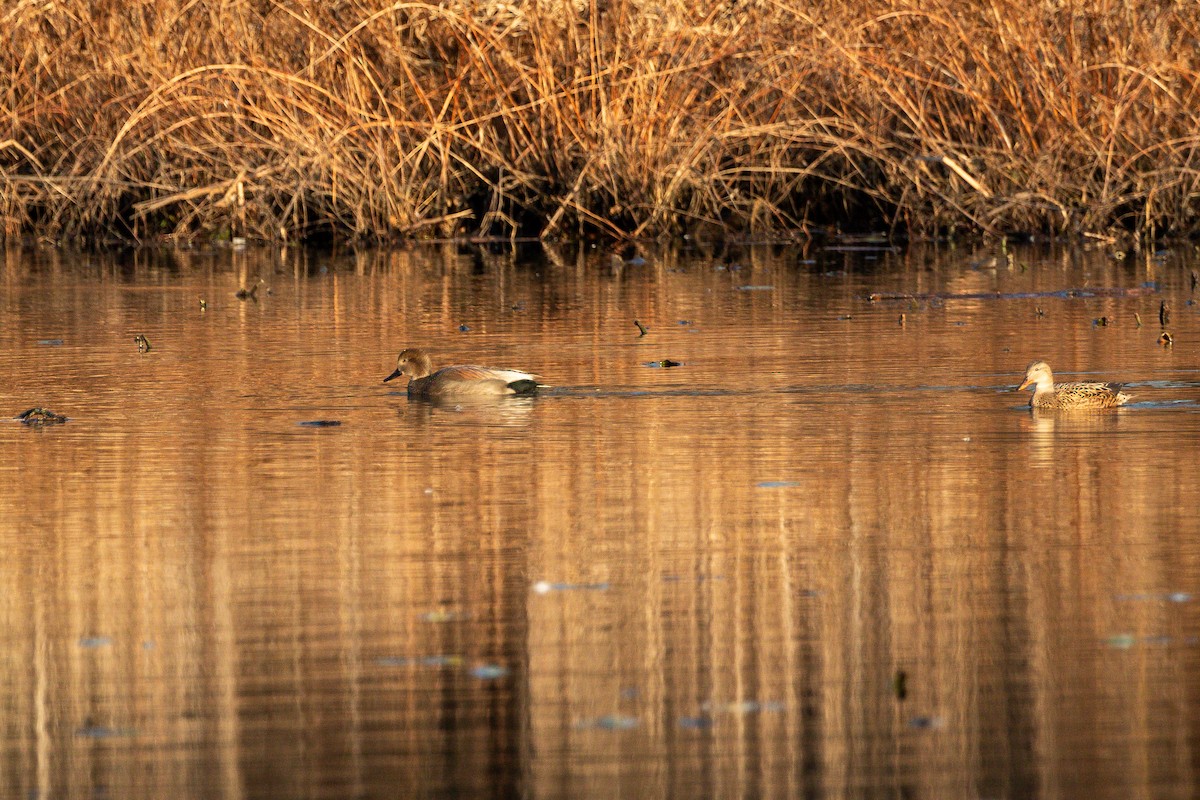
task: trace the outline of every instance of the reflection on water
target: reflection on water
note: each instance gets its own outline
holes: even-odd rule
[[[103,257],[7,251],[0,266],[0,417],[40,405],[71,417],[59,426],[0,423],[0,517],[4,674],[4,797],[979,797],[1192,797],[1197,791],[1200,564],[1197,314],[1181,255],[1119,262],[1098,253],[1017,253],[1011,264],[986,252],[754,249],[731,256],[647,254],[646,264],[557,250],[529,259],[450,248],[343,255],[227,250]],[[426,346],[438,362],[528,367],[554,386],[536,399],[429,405],[382,381],[404,346]],[[1098,415],[1032,415],[1015,387],[1033,358],[1046,358],[1061,378],[1130,381],[1134,405]],[[1172,306],[1173,348],[1157,346],[1160,300]],[[234,294],[264,279],[254,298]]]

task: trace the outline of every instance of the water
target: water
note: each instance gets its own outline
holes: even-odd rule
[[[25,798],[743,797],[1188,798],[1199,792],[1200,489],[1194,473],[1200,451],[1200,319],[1189,277],[1200,266],[1185,249],[1120,260],[1103,251],[966,250],[854,248],[758,248],[721,255],[647,253],[644,265],[563,249],[512,256],[456,246],[343,255],[255,250],[89,255],[7,250],[0,265],[0,417],[41,405],[70,418],[41,428],[0,421],[0,519],[4,730],[0,795]],[[536,371],[550,387],[538,399],[442,406],[411,402],[386,377],[404,346],[425,346],[439,363],[476,362]],[[1128,381],[1135,402],[1116,413],[1032,416],[1015,387],[1032,359],[1044,357],[1061,377]],[[1173,347],[1158,346],[1160,301],[1168,301]]]

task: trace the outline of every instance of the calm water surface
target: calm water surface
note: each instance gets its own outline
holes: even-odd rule
[[[1200,789],[1200,315],[1189,276],[1200,264],[1183,249],[1117,260],[1100,250],[945,249],[761,248],[717,255],[644,253],[645,264],[564,249],[516,256],[452,247],[339,255],[267,250],[86,255],[10,250],[0,255],[0,418],[43,405],[71,419],[47,428],[0,421],[1,796],[16,798],[393,798],[397,797],[658,798],[1192,798]],[[532,369],[553,387],[535,399],[457,406],[410,403],[397,383],[381,384],[403,346],[427,347],[439,361]],[[1045,358],[1061,377],[1128,381],[1136,402],[1115,413],[1033,416],[1015,387],[1033,358]],[[1175,346],[1157,345],[1164,299]],[[256,300],[234,296],[261,279]]]

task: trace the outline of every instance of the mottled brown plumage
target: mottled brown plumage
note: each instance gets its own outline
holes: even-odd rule
[[[1025,379],[1017,389],[1022,390],[1034,384],[1035,389],[1030,402],[1031,408],[1054,409],[1101,409],[1119,406],[1131,400],[1131,396],[1121,391],[1121,384],[1096,382],[1063,383],[1055,385],[1050,367],[1043,361],[1035,361],[1028,366]]]
[[[433,399],[449,399],[459,397],[494,397],[535,394],[538,387],[537,376],[522,371],[466,365],[447,366],[434,371],[430,357],[420,349],[410,348],[402,351],[397,358],[397,368],[383,382],[402,376],[409,376],[408,393],[410,397]]]

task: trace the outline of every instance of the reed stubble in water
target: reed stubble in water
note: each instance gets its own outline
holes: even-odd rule
[[[1200,123],[1200,52],[1190,5],[1100,0],[1084,4],[1006,0],[974,8],[950,0],[715,4],[641,2],[478,4],[462,1],[402,7],[376,0],[255,5],[227,0],[169,0],[149,5],[67,0],[47,6],[20,3],[4,15],[0,35],[4,129],[0,133],[0,213],[4,232],[138,237],[251,236],[289,240],[313,234],[384,238],[454,234],[667,235],[702,226],[759,233],[803,229],[814,221],[860,214],[921,232],[964,226],[985,230],[1194,229],[1200,217],[1200,159],[1192,139]]]

